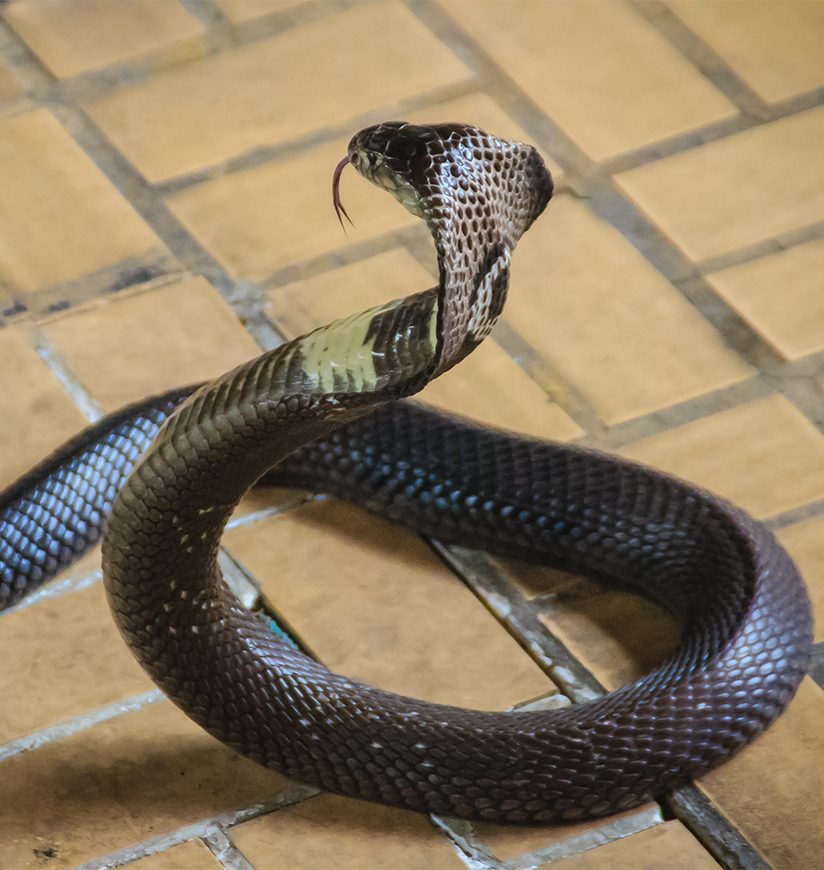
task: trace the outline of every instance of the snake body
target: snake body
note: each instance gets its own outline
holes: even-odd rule
[[[811,616],[804,587],[792,562],[765,527],[710,493],[644,467],[590,450],[497,432],[407,401],[407,397],[459,361],[489,333],[505,301],[512,250],[551,197],[552,181],[535,149],[456,124],[422,127],[393,122],[365,129],[349,143],[348,162],[427,221],[435,242],[440,274],[438,287],[330,324],[271,351],[206,385],[161,396],[105,420],[46,461],[6,493],[0,505],[0,607],[9,605],[60,569],[100,535],[110,512],[103,550],[105,586],[117,625],[141,665],[172,700],[211,734],[246,756],[297,779],[337,792],[422,811],[509,822],[547,822],[596,816],[631,807],[719,764],[762,732],[789,703],[806,669],[811,649]],[[561,710],[502,713],[470,711],[394,695],[331,672],[277,636],[229,593],[216,564],[221,532],[243,492],[265,473],[279,482],[324,489],[440,539],[583,572],[650,597],[677,613],[685,626],[678,650],[650,674],[598,700]]]

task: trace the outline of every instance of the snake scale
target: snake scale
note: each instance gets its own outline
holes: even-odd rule
[[[426,127],[388,121],[355,135],[334,179],[348,163],[427,222],[439,262],[439,286],[332,323],[268,352],[209,384],[159,396],[100,421],[7,490],[0,504],[0,608],[9,606],[53,575],[103,534],[104,583],[115,620],[131,650],[157,685],[198,724],[235,750],[290,777],[344,794],[418,810],[505,822],[536,823],[593,817],[634,806],[718,765],[760,734],[789,703],[809,663],[812,619],[805,589],[790,559],[765,527],[720,498],[656,471],[596,451],[497,432],[405,400],[469,353],[490,332],[508,293],[510,254],[552,196],[552,181],[536,149],[457,123]],[[278,482],[321,489],[444,540],[581,572],[652,598],[680,616],[684,631],[678,649],[652,673],[602,698],[560,710],[499,713],[465,710],[394,695],[331,672],[275,634],[230,594],[216,565],[221,532],[242,494],[264,474]]]

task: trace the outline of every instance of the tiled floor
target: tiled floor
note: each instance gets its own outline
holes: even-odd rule
[[[344,237],[330,205],[329,176],[352,131],[377,119],[464,120],[538,144],[559,180],[557,198],[516,252],[510,303],[495,339],[426,394],[433,403],[531,434],[592,444],[659,465],[732,497],[771,525],[802,566],[821,623],[824,612],[824,2],[765,2],[349,2],[345,0],[13,0],[0,10],[0,354],[6,387],[0,396],[0,487],[99,414],[168,386],[208,377],[320,322],[431,284],[434,259],[425,229],[387,197],[347,174],[342,194],[358,226]],[[808,677],[786,715],[755,746],[674,798],[589,825],[525,830],[434,819],[321,794],[243,761],[199,731],[154,689],[125,650],[106,610],[95,552],[31,602],[0,618],[0,868],[138,865],[147,868],[577,868],[820,867],[824,848],[824,689]],[[426,542],[333,501],[274,491],[250,496],[223,542],[232,575],[255,587],[324,662],[397,691],[487,708],[580,701],[633,677],[667,653],[675,627],[652,606],[585,580],[460,552],[435,552]],[[818,625],[817,671],[824,674],[824,632]]]

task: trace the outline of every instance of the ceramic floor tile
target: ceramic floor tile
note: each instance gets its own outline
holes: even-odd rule
[[[121,296],[109,304],[92,306],[74,311],[45,323],[42,328],[50,342],[96,403],[104,410],[113,410],[122,405],[171,388],[218,376],[238,364],[260,353],[260,349],[216,291],[202,277]]]
[[[219,259],[232,274],[258,280],[285,266],[416,224],[417,220],[390,196],[350,170],[342,174],[341,197],[356,226],[347,230],[341,228],[332,205],[331,184],[332,170],[346,152],[347,139],[341,139],[295,157],[223,176],[174,196],[170,201],[171,208],[196,237]]]
[[[265,15],[295,7],[300,5],[300,0],[217,0],[217,5],[227,18],[234,24],[243,23]]]
[[[342,317],[434,286],[438,281],[404,249],[397,248],[386,252],[282,286],[271,289],[268,293],[267,311],[285,337],[290,338]]]
[[[558,197],[523,239],[513,257],[512,285],[503,317],[539,354],[551,362],[587,396],[603,419],[611,425],[734,383],[748,376],[750,370],[725,344],[710,326],[622,235],[569,196]]]
[[[465,866],[445,836],[435,828],[426,816],[407,811],[329,795],[323,795],[233,828],[230,832],[231,839],[257,870],[278,870],[287,866],[292,870],[315,870],[322,867],[334,867],[338,870],[360,870],[364,868],[400,868],[404,870],[457,870]]]
[[[74,0],[70,3],[63,3],[58,0],[20,0],[8,6],[4,16],[57,77],[66,77],[111,64],[133,59],[141,54],[187,36],[199,34],[202,30],[201,24],[176,1],[148,3],[114,3],[107,0]]]
[[[474,38],[519,86],[595,160],[601,160],[735,114],[733,105],[692,67],[651,25],[625,4],[590,2],[558,3],[510,2],[464,2],[449,0],[441,4],[469,35]]]
[[[783,396],[773,395],[684,425],[636,443],[620,451],[627,457],[656,466],[719,493],[759,517],[769,516],[824,497],[824,436]]]
[[[2,62],[0,62],[0,102],[18,98],[23,92],[22,86],[9,68]]]
[[[419,398],[423,401],[488,425],[502,427],[540,437],[568,439],[580,436],[581,430],[516,363],[491,337],[458,367],[426,387]],[[389,252],[270,291],[269,313],[288,338],[339,317],[424,288],[433,283],[433,278],[403,249]]]
[[[191,840],[127,865],[135,870],[220,870],[223,866],[200,840]]]
[[[818,240],[750,261],[709,275],[707,280],[729,304],[786,359],[795,359],[824,348],[824,241]]]
[[[808,588],[813,608],[815,638],[817,642],[824,641],[824,517],[818,517],[780,529],[776,536],[796,562]]]
[[[10,388],[0,393],[0,491],[6,486],[74,434],[89,424],[22,334],[13,327],[0,331],[0,367]]]
[[[552,690],[554,686],[462,583],[443,566],[417,535],[333,500],[300,508],[283,515],[230,531],[223,541],[228,550],[257,580],[278,611],[330,668],[394,692],[479,709],[499,709]]]
[[[432,89],[468,78],[468,70],[400,3],[364,4],[280,34],[162,72],[144,83],[122,89],[90,106],[91,114],[116,144],[152,182],[179,175],[262,146],[306,135]],[[368,51],[352,52],[366,33],[382,33]]]
[[[824,849],[824,830],[819,822],[824,790],[824,770],[820,762],[824,751],[824,732],[821,727],[824,716],[824,691],[807,677],[801,685],[796,697],[788,709],[764,735],[721,767],[703,777],[698,783],[719,809],[766,859],[772,867],[811,870],[819,866]]]
[[[583,431],[506,352],[494,339],[488,338],[472,355],[455,368],[427,386],[420,396],[421,401],[486,425],[544,439],[570,440],[582,435]]]
[[[602,589],[591,583],[576,589],[574,594],[561,595],[540,618],[550,630],[593,674],[606,689],[613,690],[642,676],[664,661],[677,645],[680,635],[679,623],[663,610],[645,599],[626,593]]]
[[[0,281],[23,293],[63,282],[72,281],[106,266],[113,266],[128,258],[157,257],[163,254],[162,244],[54,117],[44,109],[0,120],[0,188],[4,191],[0,203]]]
[[[618,175],[616,181],[692,260],[701,260],[718,256],[824,219],[824,162],[819,160],[819,145],[824,135],[824,107],[818,107],[681,153]]]
[[[224,811],[243,808],[275,794],[288,782],[282,777],[234,754],[192,723],[169,702],[159,702],[135,712],[128,713],[27,753],[18,754],[0,763],[0,773],[5,801],[18,809],[14,814],[0,814],[0,865],[23,869],[44,866],[33,850],[53,850],[48,867],[68,868]]]
[[[551,867],[557,867],[563,870],[600,870],[605,867],[614,870],[692,870],[717,870],[718,865],[693,835],[678,821],[673,820],[638,833],[553,863]]]
[[[5,616],[0,621],[0,656],[6,665],[0,673],[0,693],[5,701],[0,713],[0,744],[129,696],[150,690],[153,686],[128,650],[114,624],[101,582],[86,589],[49,599]]]
[[[760,96],[769,101],[785,99],[824,85],[824,54],[821,50],[821,36],[824,31],[824,6],[819,2],[797,2],[793,0],[774,0],[747,4],[726,0],[670,0],[669,5],[684,22],[719,54]]]

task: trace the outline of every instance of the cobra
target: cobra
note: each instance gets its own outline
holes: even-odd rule
[[[0,600],[6,607],[57,571],[99,536],[111,511],[103,546],[104,582],[115,620],[131,650],[157,685],[198,724],[238,752],[291,777],[343,794],[424,811],[506,822],[549,822],[598,816],[638,804],[720,764],[764,730],[790,701],[807,667],[811,646],[811,610],[796,568],[766,528],[720,498],[650,469],[586,449],[493,431],[405,400],[469,353],[491,329],[506,299],[511,252],[550,199],[553,184],[536,149],[460,124],[419,126],[394,121],[367,128],[351,139],[347,161],[427,222],[439,262],[439,286],[333,323],[277,348],[206,385],[160,396],[108,418],[61,450],[5,493],[0,521]],[[582,572],[654,599],[680,616],[684,631],[677,651],[650,674],[602,698],[560,710],[499,713],[465,710],[397,696],[331,672],[286,642],[232,596],[221,577],[216,560],[222,529],[242,494],[264,474],[282,483],[323,489],[440,539]]]

